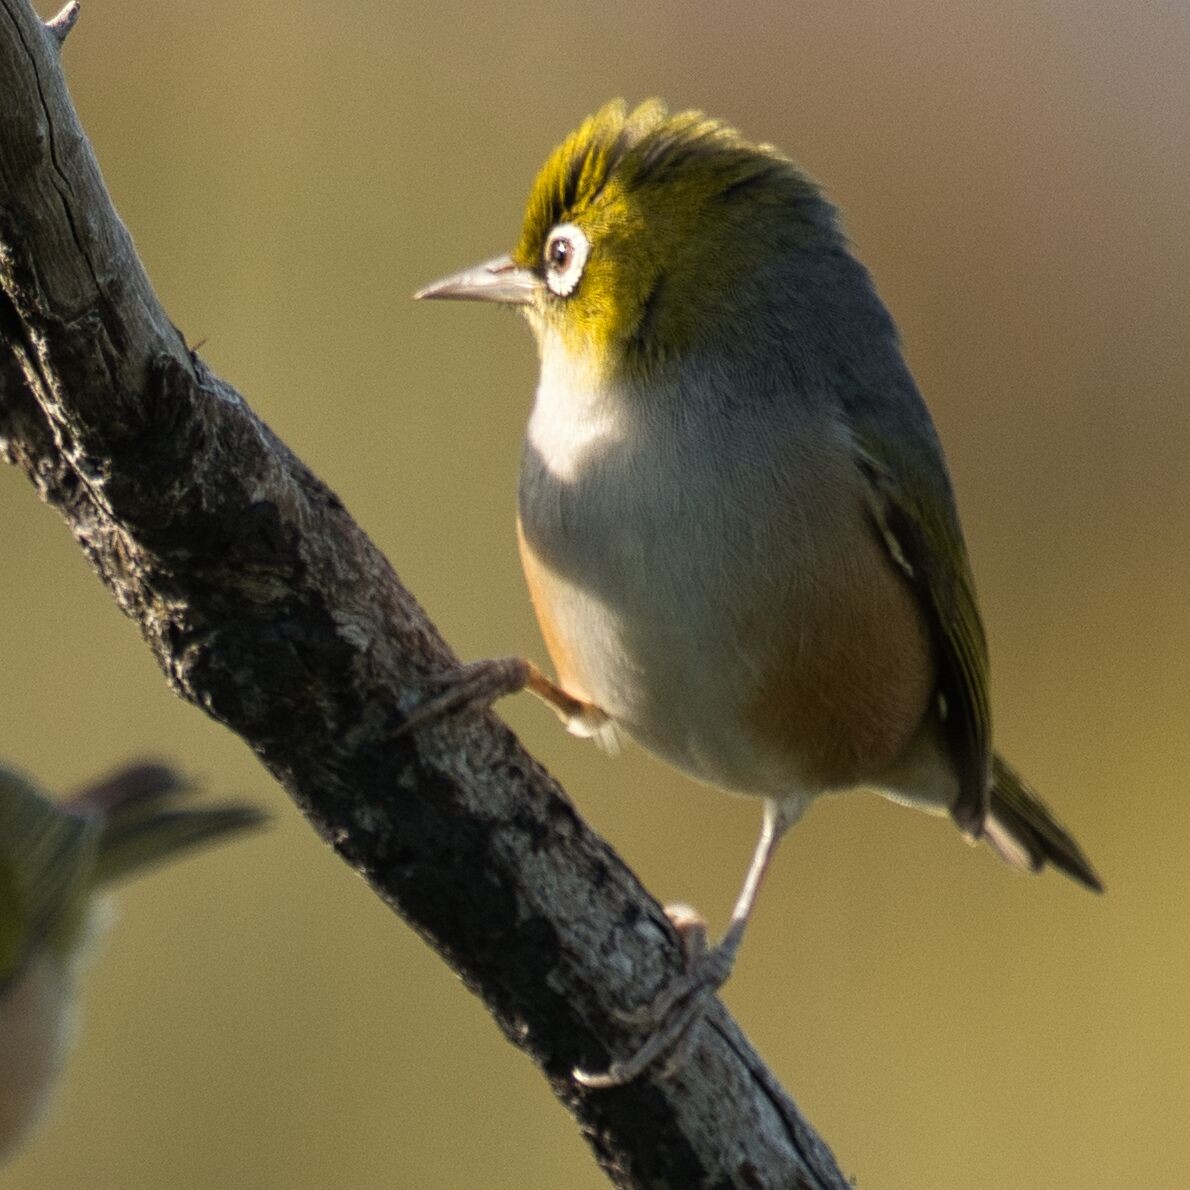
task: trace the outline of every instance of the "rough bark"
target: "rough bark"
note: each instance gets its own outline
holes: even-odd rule
[[[406,738],[393,735],[407,710],[456,659],[392,569],[335,497],[188,347],[159,304],[110,199],[68,96],[56,54],[78,12],[73,4],[44,26],[25,0],[0,0],[0,453],[27,472],[41,498],[57,508],[116,601],[137,624],[175,692],[245,739],[325,840],[433,946],[484,1002],[510,1042],[529,1053],[580,1126],[611,1181],[622,1187],[846,1187],[831,1155],[717,1002],[683,1073],[667,1081],[647,1078],[615,1091],[584,1092],[569,1075],[575,1064],[597,1069],[633,1047],[634,1037],[614,1011],[646,1002],[679,965],[679,949],[663,912],[609,847],[584,824],[556,784],[491,714],[450,718]]]

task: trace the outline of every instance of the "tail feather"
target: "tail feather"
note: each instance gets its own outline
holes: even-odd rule
[[[133,765],[82,791],[71,802],[75,809],[103,817],[92,881],[95,886],[106,885],[200,845],[260,825],[266,816],[251,806],[236,803],[199,809],[181,808],[174,805],[194,790],[174,772],[161,764]]]
[[[1006,862],[1031,871],[1040,870],[1047,862],[1090,890],[1102,893],[1104,885],[1074,838],[1061,826],[1035,792],[999,755],[993,756],[992,783],[988,817],[982,834]]]

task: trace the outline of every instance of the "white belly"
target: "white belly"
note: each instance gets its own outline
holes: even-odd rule
[[[757,662],[743,645],[745,624],[759,601],[777,602],[782,616],[796,615],[799,593],[788,551],[797,549],[796,526],[779,574],[774,568],[772,535],[758,527],[757,505],[778,499],[772,462],[725,442],[709,467],[695,438],[684,443],[681,435],[698,427],[637,420],[614,394],[549,388],[547,368],[530,423],[521,478],[520,517],[528,547],[546,578],[532,585],[540,616],[565,643],[568,667],[582,692],[641,745],[701,781],[738,792],[789,799],[807,793],[795,756],[770,754],[742,717],[758,685]],[[796,513],[797,499],[785,500]]]
[[[74,965],[44,951],[36,955],[0,1000],[0,1124],[0,1161],[20,1145],[43,1115],[65,1065],[74,1029]]]
[[[615,606],[566,582],[560,583],[550,613],[571,644],[573,662],[591,701],[643,747],[702,782],[739,793],[785,798],[803,792],[794,761],[787,755],[767,755],[739,713],[752,691],[745,657],[728,656],[723,642],[698,627],[707,620],[706,609],[695,609],[666,583],[655,583],[645,600],[632,599],[629,591]]]

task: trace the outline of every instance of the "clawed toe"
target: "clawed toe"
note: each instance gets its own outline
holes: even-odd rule
[[[606,1072],[598,1073],[577,1068],[572,1072],[576,1082],[589,1089],[604,1089],[624,1085],[635,1080],[660,1061],[665,1060],[660,1072],[662,1078],[672,1077],[687,1061],[693,1046],[695,1027],[705,1014],[714,994],[730,974],[736,944],[730,937],[714,949],[708,949],[705,919],[689,906],[668,906],[666,910],[682,941],[685,962],[683,971],[664,986],[651,1002],[632,1010],[616,1012],[615,1016],[626,1024],[649,1032],[640,1047],[626,1058],[613,1062]]]
[[[688,1060],[695,1025],[702,1019],[717,985],[684,973],[665,987],[654,1002],[631,1014],[635,1019],[631,1023],[652,1028],[643,1044],[626,1058],[613,1062],[606,1072],[598,1073],[576,1068],[572,1075],[579,1084],[589,1089],[605,1089],[631,1083],[661,1060],[665,1060],[660,1076],[667,1079],[677,1072]],[[657,1008],[664,1002],[663,1015],[658,1016]]]
[[[500,698],[525,688],[529,678],[529,664],[520,658],[501,658],[476,661],[439,674],[430,679],[433,686],[439,687],[439,692],[426,697],[413,708],[396,730],[395,735],[405,735],[441,718],[470,710],[483,710]]]
[[[483,710],[502,697],[527,689],[539,697],[557,713],[570,732],[581,737],[612,738],[611,720],[603,710],[568,693],[548,678],[529,660],[512,657],[474,661],[431,677],[427,682],[439,691],[426,697],[412,709],[395,731],[396,736],[406,735],[442,717],[467,711]]]

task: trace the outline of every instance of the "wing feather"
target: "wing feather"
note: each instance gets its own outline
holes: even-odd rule
[[[862,424],[862,419],[851,420],[859,468],[864,478],[873,522],[893,561],[917,594],[929,624],[937,656],[938,672],[937,694],[939,714],[959,778],[959,793],[951,812],[958,826],[975,839],[981,836],[989,805],[990,721],[987,687],[988,663],[986,641],[974,593],[974,583],[944,463],[931,428],[926,443],[934,448],[914,462],[908,452],[882,453],[882,439]]]

